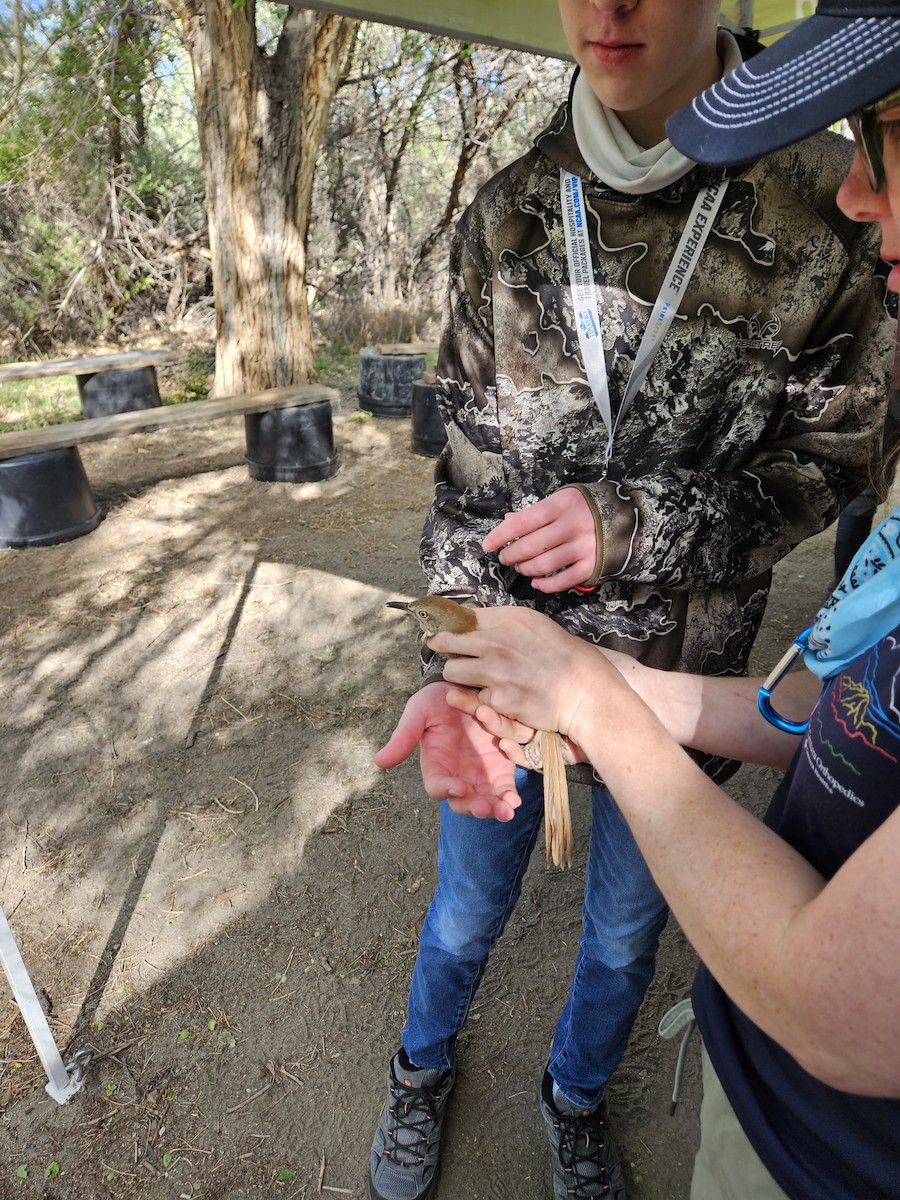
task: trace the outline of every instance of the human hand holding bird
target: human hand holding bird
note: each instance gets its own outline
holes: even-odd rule
[[[524,749],[530,766],[544,773],[545,831],[547,864],[571,867],[573,846],[569,799],[561,736],[555,731],[539,730]],[[388,602],[387,606],[407,613],[416,619],[425,641],[440,633],[464,634],[477,628],[478,622],[476,612],[446,597],[431,596],[408,602]]]

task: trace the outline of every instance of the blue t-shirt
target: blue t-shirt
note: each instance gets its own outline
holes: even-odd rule
[[[707,1051],[744,1131],[763,1163],[791,1200],[900,1200],[900,1100],[867,1098],[839,1091],[816,1080],[730,1001],[705,967],[701,967],[693,988],[693,1006]],[[794,759],[769,808],[765,821],[828,879],[900,804],[900,626],[860,656],[826,686]]]

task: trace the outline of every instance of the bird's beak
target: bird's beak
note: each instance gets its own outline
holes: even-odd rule
[[[397,609],[409,613],[409,606],[407,602],[386,602],[385,606],[388,607]]]

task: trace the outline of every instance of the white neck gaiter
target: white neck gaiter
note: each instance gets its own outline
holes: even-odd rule
[[[583,73],[579,73],[575,81],[572,96],[573,129],[581,155],[595,176],[614,189],[626,194],[643,194],[660,190],[686,174],[696,165],[694,161],[684,156],[666,139],[651,148],[642,147],[633,139],[615,113],[604,106],[594,94]],[[728,31],[718,30],[717,49],[724,66],[723,76],[741,64],[742,58],[738,43]]]

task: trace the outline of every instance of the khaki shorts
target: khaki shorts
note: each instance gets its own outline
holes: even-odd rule
[[[787,1196],[770,1175],[745,1136],[721,1085],[704,1048],[702,1052],[703,1094],[701,1109],[701,1144],[695,1161],[690,1200],[788,1200]]]

